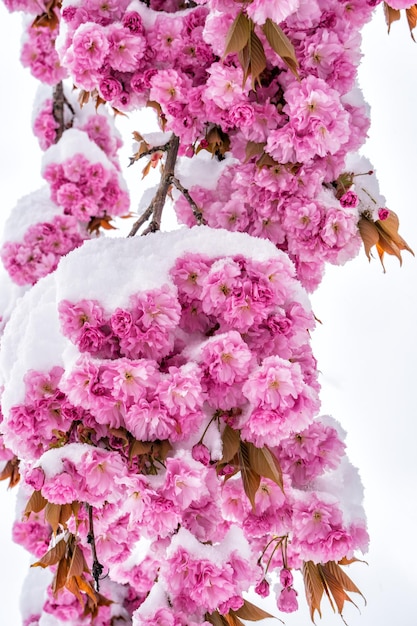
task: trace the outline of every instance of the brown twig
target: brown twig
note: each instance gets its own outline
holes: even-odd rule
[[[194,216],[196,219],[198,225],[206,224],[205,220],[204,220],[202,212],[198,206],[192,198],[188,190],[181,183],[175,176],[172,176],[171,181],[174,186],[181,192],[189,203],[193,211]]]
[[[161,146],[156,146],[152,147],[138,155],[135,155],[129,158],[130,161],[128,167],[129,167],[142,158],[142,157],[149,156],[157,152],[167,152],[171,144],[171,140],[165,144]]]
[[[92,568],[92,576],[95,582],[96,591],[99,592],[99,583],[101,575],[103,571],[103,565],[98,561],[96,548],[95,541],[93,521],[93,509],[92,505],[88,504],[87,506],[88,512],[89,525],[89,529],[87,537],[87,541],[91,546],[93,559]]]
[[[138,220],[134,224],[128,236],[131,237],[135,235],[143,223],[152,216],[152,220],[147,228],[142,234],[145,235],[151,232],[155,232],[160,229],[162,213],[170,185],[174,176],[174,171],[178,153],[179,143],[179,138],[174,135],[170,140],[164,169],[162,175],[161,180],[155,195],[150,205]]]
[[[64,112],[64,107],[65,99],[62,81],[61,81],[55,85],[53,91],[53,116],[55,120],[58,125],[56,132],[56,136],[55,143],[59,141],[62,136],[65,129]]]

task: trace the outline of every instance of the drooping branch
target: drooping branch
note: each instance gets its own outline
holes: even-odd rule
[[[88,511],[89,529],[87,537],[87,541],[91,546],[93,559],[92,566],[92,576],[95,582],[96,591],[99,592],[99,586],[100,578],[102,574],[103,570],[103,565],[99,562],[96,549],[94,532],[93,517],[93,508],[89,503],[87,506]]]

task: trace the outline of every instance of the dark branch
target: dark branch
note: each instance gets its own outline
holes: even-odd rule
[[[174,135],[170,140],[164,169],[159,186],[153,199],[148,208],[134,224],[128,236],[130,237],[135,235],[143,223],[152,215],[152,220],[147,228],[142,234],[145,235],[151,232],[155,232],[160,229],[162,214],[169,188],[172,182],[174,175],[174,171],[178,153],[179,143],[179,138]]]
[[[206,223],[203,217],[202,211],[200,210],[198,206],[192,198],[189,192],[181,183],[175,176],[172,176],[171,181],[174,186],[181,192],[189,203],[193,211],[194,216],[196,219],[198,225],[204,224]]]
[[[129,167],[142,158],[142,157],[149,156],[159,151],[164,152],[168,151],[169,148],[171,144],[171,140],[165,144],[161,146],[156,146],[152,147],[138,155],[135,155],[129,158],[130,161],[128,167]]]
[[[58,125],[56,132],[56,136],[55,143],[59,141],[65,129],[64,113],[64,109],[65,99],[62,80],[56,84],[53,90],[53,116],[55,120]]]
[[[94,532],[93,519],[93,507],[88,504],[87,507],[88,511],[89,525],[89,531],[87,537],[87,541],[91,546],[93,559],[92,568],[92,576],[95,582],[96,591],[99,592],[99,583],[103,570],[103,565],[98,561],[96,549]]]

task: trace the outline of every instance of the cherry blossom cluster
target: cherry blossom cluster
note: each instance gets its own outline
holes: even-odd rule
[[[43,189],[21,199],[9,217],[3,236],[4,243],[1,252],[2,263],[13,281],[20,285],[31,285],[44,276],[55,270],[61,257],[82,244],[91,235],[86,231],[90,221],[95,218],[107,218],[128,213],[129,197],[121,173],[117,154],[121,144],[121,139],[112,119],[103,106],[97,111],[92,103],[88,103],[81,110],[74,96],[67,89],[63,88],[63,122],[66,128],[57,144],[59,124],[54,116],[54,98],[51,87],[42,86],[37,94],[33,128],[42,148],[46,150],[44,176],[49,184],[49,190]]]
[[[101,149],[116,168],[120,170],[120,165],[118,159],[118,151],[122,145],[122,140],[113,120],[104,106],[96,108],[92,102],[85,103],[81,109],[73,92],[64,82],[63,87],[64,109],[64,124],[66,129],[75,128],[86,133],[89,139]],[[60,127],[53,114],[54,98],[52,89],[41,84],[36,97],[32,125],[33,131],[39,142],[41,149],[45,151],[57,142],[57,132]]]
[[[207,624],[208,616],[238,611],[244,604],[243,593],[253,585],[263,597],[279,572],[278,608],[283,611],[297,610],[297,595],[290,572],[306,560],[318,563],[352,557],[354,549],[366,550],[367,538],[357,475],[345,456],[344,434],[332,418],[316,418],[319,408],[316,364],[309,344],[314,318],[289,258],[269,242],[203,226],[139,239],[101,239],[89,241],[63,259],[57,270],[28,291],[5,330],[0,357],[1,376],[4,380],[2,433],[6,444],[22,461],[22,474],[26,492],[37,494],[52,506],[77,508],[77,515],[68,518],[51,545],[56,555],[56,541],[75,541],[89,568],[93,569],[89,520],[85,507],[92,507],[96,555],[117,590],[118,611],[135,626],[150,624]],[[49,536],[39,508],[30,509],[27,522],[16,522],[14,536],[39,558]],[[46,599],[43,611],[64,616],[67,605],[78,606],[64,593]],[[346,479],[356,485],[354,502],[351,494],[340,494],[339,485]],[[98,615],[107,624],[109,606],[96,598]],[[247,471],[259,477],[259,484],[253,489],[245,482]],[[275,474],[265,470],[259,459],[269,458],[276,469]],[[120,282],[121,267],[131,267],[129,283]],[[90,267],[88,283],[79,270]],[[25,329],[17,336],[16,325]]]
[[[44,26],[40,25],[34,27],[32,18],[27,24],[23,41],[21,53],[21,62],[23,66],[29,68],[33,76],[40,81],[49,85],[54,85],[60,81],[67,77],[67,70],[61,65],[59,57],[55,48],[55,40],[58,34],[58,29],[52,29],[47,25]]]
[[[74,216],[81,221],[88,223],[92,217],[119,216],[126,214],[129,208],[129,196],[124,182],[119,171],[96,144],[90,140],[87,133],[77,129],[69,129],[64,134],[59,142],[48,149],[44,155],[42,172],[43,176],[50,186],[52,200],[62,207],[65,214]]]
[[[371,16],[375,2],[289,2],[271,9],[269,3],[203,2],[188,9],[178,2],[154,2],[147,6],[138,0],[111,8],[92,3],[84,5],[64,3],[62,11],[63,33],[59,48],[62,61],[79,88],[96,93],[116,107],[128,111],[150,103],[157,108],[161,127],[181,137],[180,153],[189,157],[205,149],[228,161],[216,189],[193,185],[190,192],[209,226],[245,231],[271,240],[294,260],[299,278],[310,291],[317,287],[327,262],[340,264],[353,257],[361,246],[357,226],[361,209],[340,202],[335,183],[345,170],[346,155],[358,149],[365,140],[369,123],[365,106],[355,86],[356,71],[360,60],[360,29]],[[225,54],[230,28],[241,12],[252,22],[265,54],[265,68],[254,81],[246,78],[236,53]],[[292,73],[261,30],[268,21],[279,26],[293,47],[296,71]],[[181,220],[191,226],[196,221],[188,202],[182,196],[176,206]]]
[[[39,279],[55,270],[61,257],[82,244],[88,236],[86,231],[76,218],[70,215],[63,215],[61,209],[50,200],[48,190],[45,186],[39,190],[21,198],[8,218],[3,235],[4,242],[0,253],[3,264],[12,280],[17,284],[22,286],[35,284]]]

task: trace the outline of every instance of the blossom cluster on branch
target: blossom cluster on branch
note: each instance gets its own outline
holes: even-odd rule
[[[316,363],[309,345],[309,332],[314,326],[314,318],[288,258],[274,246],[242,234],[199,227],[170,234],[157,233],[145,240],[92,240],[60,262],[59,268],[27,293],[19,308],[20,316],[44,320],[45,331],[30,339],[45,347],[41,360],[37,349],[15,361],[16,317],[8,323],[2,341],[2,368],[4,379],[2,431],[6,445],[21,459],[24,482],[35,490],[26,510],[30,525],[26,533],[20,521],[14,533],[38,557],[45,543],[45,525],[33,516],[47,506],[62,509],[86,503],[94,509],[95,550],[110,580],[137,595],[138,609],[133,614],[133,624],[161,623],[150,616],[162,609],[183,624],[201,624],[243,607],[242,592],[257,584],[263,596],[272,572],[301,568],[304,562],[329,562],[353,557],[354,549],[366,550],[367,536],[360,491],[356,502],[334,492],[340,480],[358,480],[344,453],[343,432],[331,418],[316,418],[319,407]],[[77,535],[77,546],[92,569],[87,515],[80,507],[76,515],[55,526],[59,541],[40,562],[54,565],[60,542]],[[296,590],[289,583],[278,590],[280,610],[296,610]],[[140,268],[128,283],[118,284],[120,266],[136,262]],[[90,267],[89,289],[79,274],[80,267]],[[23,349],[32,332],[29,327],[18,342]],[[99,615],[109,610],[96,599]]]
[[[14,538],[35,556],[34,566],[51,570],[50,577],[36,579],[40,597],[24,613],[24,626],[145,626],[233,626],[270,616],[244,595],[251,589],[262,599],[274,590],[280,612],[297,611],[299,595],[293,571],[301,570],[312,619],[326,593],[341,614],[349,592],[361,593],[341,567],[356,561],[355,550],[366,551],[368,541],[359,476],[346,457],[343,430],[330,416],[318,416],[320,407],[317,365],[309,342],[315,322],[306,293],[319,285],[326,263],[342,264],[357,254],[362,240],[368,259],[375,245],[380,257],[410,249],[398,233],[398,217],[386,207],[370,162],[354,154],[364,142],[369,124],[367,108],[355,83],[360,56],[360,32],[379,0],[120,0],[50,0],[5,0],[6,7],[26,13],[21,62],[43,83],[34,106],[33,130],[43,151],[42,174],[48,186],[21,200],[7,222],[0,256],[12,280],[27,292],[12,314],[2,311],[0,448],[1,478],[21,484],[22,516],[14,525]],[[160,164],[161,178],[152,199],[125,239],[91,238],[111,228],[111,218],[129,214],[129,199],[117,156],[121,141],[110,113],[127,113],[149,107],[162,133],[133,132],[137,143],[130,164],[148,158],[143,175]],[[172,234],[159,234],[163,209],[170,199],[183,228]],[[407,8],[410,3],[398,2],[386,12]],[[148,237],[132,239],[141,228]]]

